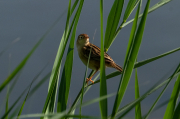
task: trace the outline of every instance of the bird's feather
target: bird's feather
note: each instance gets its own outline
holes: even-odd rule
[[[99,47],[96,46],[90,43],[86,46],[84,47],[83,48],[83,55],[87,58],[89,58],[90,50],[91,52],[91,56],[90,56],[92,60],[95,60],[100,61],[100,52],[101,52]],[[104,56],[105,60],[106,63],[110,63],[114,61],[113,60],[106,52],[104,52]]]

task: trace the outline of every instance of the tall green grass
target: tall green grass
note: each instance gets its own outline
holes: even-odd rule
[[[41,37],[37,43],[26,56],[0,85],[0,93],[8,84],[14,80],[14,82],[7,93],[7,96],[4,96],[6,104],[5,112],[1,117],[2,119],[7,118],[18,118],[39,117],[42,119],[46,119],[53,118],[51,119],[68,118],[101,118],[105,119],[108,118],[112,119],[117,118],[125,118],[130,111],[135,108],[134,117],[137,119],[148,118],[155,109],[155,107],[166,90],[171,81],[175,78],[177,78],[170,98],[165,104],[167,105],[166,111],[164,113],[164,119],[176,119],[180,117],[180,103],[178,103],[178,99],[180,88],[180,65],[178,65],[176,69],[169,78],[162,82],[157,83],[146,92],[142,95],[140,95],[139,83],[138,78],[138,67],[141,67],[149,63],[157,60],[180,50],[180,47],[175,49],[151,58],[145,60],[137,63],[137,58],[144,32],[145,31],[146,19],[148,19],[148,13],[155,12],[155,10],[166,4],[172,0],[161,0],[156,4],[149,9],[150,0],[144,1],[146,5],[142,14],[140,12],[142,0],[129,0],[127,7],[124,4],[125,0],[115,0],[110,11],[107,19],[107,23],[104,23],[103,13],[104,9],[103,5],[105,1],[101,0],[99,1],[100,5],[100,14],[101,44],[101,58],[100,73],[94,79],[95,83],[93,84],[86,85],[85,80],[87,77],[87,68],[84,76],[84,81],[82,87],[70,108],[67,108],[67,103],[69,98],[69,94],[73,64],[74,49],[74,45],[76,36],[76,30],[83,6],[84,6],[84,0],[76,0],[72,6],[72,2],[73,1],[69,0],[66,24],[63,35],[60,41],[59,47],[54,63],[52,71],[44,76],[33,89],[31,86],[45,68],[45,67],[40,71],[28,87],[19,96],[9,108],[8,105],[9,96],[15,85],[17,80],[29,58],[33,55],[34,52],[43,41],[47,35],[60,19],[61,17],[57,19],[46,33]],[[127,25],[133,22],[128,44],[124,60],[123,73],[116,71],[106,75],[105,70],[105,65],[103,56],[105,51],[106,52],[114,41],[121,30]],[[41,114],[30,114],[22,115],[22,111],[26,102],[37,90],[45,81],[50,78],[48,92],[43,109]],[[121,103],[129,83],[134,68],[135,68],[135,97],[134,101],[130,102],[125,106],[120,108]],[[141,101],[147,98],[151,94],[163,87],[164,86],[163,90],[159,94],[156,98],[155,102],[151,106],[148,112],[144,115],[142,115]],[[102,117],[97,117],[89,115],[83,115],[82,111],[82,107],[90,105],[96,102],[99,102],[99,109]],[[106,80],[108,80],[121,74],[121,77],[117,92],[110,94],[107,93],[107,89]],[[99,88],[100,92],[100,96],[85,103],[83,100],[84,95],[90,90],[93,85],[98,84],[96,83],[101,83]],[[114,109],[110,110],[112,113],[108,115],[108,98],[114,96],[116,97],[112,105]],[[66,53],[66,58],[62,73],[61,73],[62,62],[62,58]],[[132,12],[136,13],[133,20],[127,21]],[[0,54],[0,57],[5,53],[8,48],[7,46]],[[25,94],[25,97],[22,103],[18,105],[18,102],[22,99]],[[70,40],[67,53],[65,49],[67,46],[68,40]],[[74,113],[79,108],[79,114]],[[106,25],[105,35],[104,33],[104,25]],[[122,10],[125,9],[125,12],[122,16]],[[124,20],[120,23],[121,18]],[[89,76],[90,77],[93,71]],[[100,79],[97,78],[100,76]]]

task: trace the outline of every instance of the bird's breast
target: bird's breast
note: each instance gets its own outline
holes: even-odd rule
[[[89,68],[94,70],[98,70],[100,66],[99,67],[99,62],[98,61],[90,60],[89,61],[89,65],[88,66]],[[87,66],[88,60],[89,59],[85,57],[82,52],[78,52],[80,58],[83,63]]]

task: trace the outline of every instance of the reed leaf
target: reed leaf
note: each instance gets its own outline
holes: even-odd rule
[[[0,86],[0,93],[8,83],[16,76],[18,72],[20,72],[23,67],[24,67],[28,60],[32,55],[34,52],[45,38],[47,35],[54,27],[60,20],[62,18],[63,14],[61,15],[60,16],[50,27],[45,33],[39,40],[31,50],[26,56],[19,64],[12,72],[5,80]]]
[[[169,101],[168,105],[166,109],[166,111],[164,115],[164,119],[170,119],[171,118],[172,119],[174,114],[176,105],[178,98],[180,90],[180,75],[179,75],[174,85],[174,88],[171,94],[171,97]]]
[[[124,1],[125,0],[115,0],[112,7],[107,20],[107,23],[105,35],[104,46],[106,52],[107,52],[112,43],[114,39],[113,38],[115,33],[120,20],[121,15],[123,7]]]
[[[105,67],[104,52],[104,47],[103,32],[103,0],[100,0],[100,21],[101,37],[101,50],[100,65],[100,97],[108,95],[107,94],[107,87],[106,80]],[[101,115],[101,118],[103,119],[107,117],[107,108],[108,110],[107,103],[107,98],[105,99],[100,101],[99,103]],[[118,0],[114,1],[116,2]],[[113,7],[115,5],[114,3]]]
[[[128,104],[122,108],[118,110],[117,115],[120,115],[123,111],[124,113],[120,116],[118,117],[121,118],[123,117],[135,107],[136,105],[137,104],[141,101],[145,99],[145,98],[151,94],[165,85],[168,85],[171,80],[175,77],[176,77],[180,74],[180,70],[178,71],[176,70],[180,67],[178,66],[171,76],[167,79],[166,80],[159,84],[159,83],[156,84],[144,94],[142,96]]]
[[[180,112],[179,114],[180,110],[180,102],[179,102],[174,112],[173,119],[180,119]]]
[[[139,90],[138,78],[137,69],[135,69],[135,99],[138,99],[140,97]],[[141,106],[140,102],[136,105],[135,110],[135,119],[141,119],[142,117],[141,110]]]
[[[151,62],[159,59],[164,57],[165,56],[169,55],[176,52],[180,50],[180,48],[175,48],[177,49],[174,49],[165,53],[162,54],[155,57],[150,58],[139,62],[136,62],[134,68],[137,68],[142,66]],[[111,73],[106,76],[106,79],[110,79],[117,76],[121,74],[121,72],[117,71],[115,71]],[[100,79],[98,79],[98,80],[93,83],[95,84],[90,84],[87,86],[93,85],[100,82]]]
[[[173,0],[162,0],[160,1],[154,5],[150,8],[149,7],[148,13],[150,13],[156,10],[160,7],[161,7],[166,4],[172,1]],[[125,23],[121,26],[120,27],[124,27],[130,23],[134,21],[134,19],[133,19],[129,20],[129,21]],[[142,14],[140,14],[139,17],[140,18],[144,15]],[[120,30],[119,30],[116,32],[116,36],[118,34]],[[121,28],[117,28],[119,29]]]
[[[58,97],[57,108],[57,112],[61,112],[65,110],[66,108],[68,97],[70,85],[71,77],[73,61],[73,53],[74,45],[74,41],[73,37],[71,37],[70,46],[69,44],[68,52],[66,58],[65,64],[63,70],[60,84]],[[68,16],[69,15],[72,13],[70,12],[71,10],[71,0],[69,0],[68,12]],[[68,17],[68,25],[69,23],[70,16],[69,16]]]
[[[69,25],[70,15],[71,15],[69,11],[67,14],[67,21],[64,33],[61,40],[58,50],[55,61],[53,67],[50,79],[48,93],[44,106],[43,111],[41,112],[45,113],[54,112],[55,105],[57,93],[58,84],[59,76],[61,65],[62,58],[64,53],[67,42],[73,26],[74,24],[74,22],[71,23],[70,31],[69,29]],[[76,14],[74,18],[74,20],[77,14],[77,11]]]
[[[38,90],[41,86],[50,76],[51,72],[48,73],[35,85],[29,93],[27,99],[27,100]],[[20,106],[16,107],[10,116],[9,119],[14,119],[14,118],[20,109],[21,109],[22,105],[18,105]],[[25,90],[27,90],[26,88]]]
[[[123,21],[125,22],[135,8],[140,0],[129,0],[129,1],[124,14]]]
[[[54,113],[44,114],[40,113],[42,114],[31,114],[21,115],[19,118],[35,117],[49,117],[55,119],[64,118],[73,117],[73,115],[67,113],[68,111],[68,109],[66,109],[66,110],[60,113],[56,113],[52,114]],[[116,95],[116,93],[112,93],[101,97],[96,98],[89,101],[84,102],[82,105],[83,107],[86,106],[90,105],[91,104],[96,103],[107,98],[109,98]],[[76,107],[80,107],[80,105],[76,105]],[[99,118],[101,117],[95,117],[95,119]],[[84,118],[80,116],[79,118]]]
[[[158,102],[161,97],[162,96],[169,85],[171,81],[173,78],[174,76],[175,78],[175,76],[180,70],[180,62],[178,66],[176,69],[172,75],[171,75],[169,79],[170,79],[165,86],[155,101],[148,112],[145,116],[145,118],[149,118],[148,117]]]
[[[121,82],[119,83],[118,94],[116,97],[112,113],[112,119],[114,118],[118,110],[120,104],[124,95],[129,81],[132,73],[133,67],[134,69],[134,64],[136,60],[140,46],[143,35],[144,30],[146,21],[147,13],[148,15],[148,10],[150,2],[150,0],[148,0],[145,8],[144,13],[138,28],[136,34],[135,38],[134,36],[134,41],[132,41],[131,49],[130,49],[128,54],[125,56],[127,56],[124,67],[123,73],[121,77]],[[138,18],[136,14],[136,19]]]

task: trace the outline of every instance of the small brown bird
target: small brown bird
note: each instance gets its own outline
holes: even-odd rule
[[[90,59],[89,61],[89,65],[88,67],[93,70],[95,70],[94,74],[89,78],[87,78],[86,83],[88,83],[88,81],[92,81],[90,82],[95,83],[91,80],[94,75],[100,68],[100,48],[94,45],[89,42],[89,36],[86,34],[80,34],[78,37],[76,44],[79,56],[82,62],[86,65],[87,65],[90,52],[91,51]],[[104,51],[105,65],[107,67],[111,67],[116,69],[120,72],[124,71],[123,70],[120,66],[116,64],[110,56],[105,52]]]

